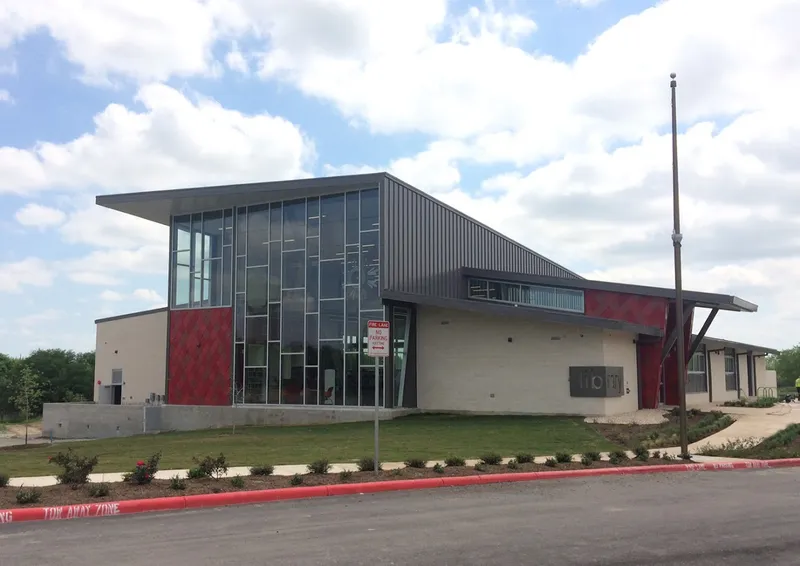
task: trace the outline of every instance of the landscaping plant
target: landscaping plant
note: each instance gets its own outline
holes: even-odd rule
[[[186,489],[186,480],[177,475],[176,475],[171,478],[170,483],[170,489],[178,491],[182,491]]]
[[[99,498],[108,496],[110,493],[110,487],[108,483],[93,483],[89,484],[88,491],[90,497]]]
[[[310,474],[327,474],[331,468],[329,461],[326,459],[320,459],[316,460],[306,466]]]
[[[58,483],[69,486],[75,489],[82,485],[88,483],[88,478],[99,461],[97,456],[90,457],[77,454],[69,447],[66,452],[60,452],[55,456],[49,459],[50,462],[62,468],[61,472],[56,475]]]
[[[445,465],[448,467],[462,467],[466,465],[466,460],[460,457],[450,456],[445,459]]]
[[[34,504],[39,502],[41,498],[41,492],[35,489],[21,489],[16,493],[16,499],[17,503],[21,505],[25,505]]]
[[[294,486],[298,486],[303,484],[303,477],[299,474],[295,474],[291,477],[290,481],[290,485]]]
[[[357,469],[361,472],[374,471],[375,462],[373,457],[366,456],[360,459],[357,463]],[[382,465],[379,461],[378,466],[378,471],[382,470]]]
[[[500,465],[502,462],[502,456],[496,453],[489,453],[480,457],[481,463],[489,466],[496,465]]]
[[[140,460],[136,463],[135,469],[131,472],[124,475],[124,481],[138,485],[143,485],[150,484],[155,477],[156,471],[157,473],[161,455],[160,451],[158,453],[151,455],[146,461]]]
[[[516,461],[520,464],[528,464],[534,462],[534,458],[533,454],[527,453],[518,453],[516,456]]]
[[[405,466],[411,468],[424,469],[427,465],[427,461],[423,459],[417,458],[408,458],[404,463]]]
[[[226,458],[224,454],[220,453],[218,457],[206,456],[201,460],[194,458],[196,465],[196,469],[205,477],[219,479],[226,474],[228,470],[228,466]]]
[[[271,476],[274,472],[274,467],[271,465],[263,465],[261,466],[255,466],[250,468],[250,475],[255,476]]]
[[[572,462],[572,455],[568,453],[560,452],[555,454],[555,458],[558,463],[568,463]]]
[[[545,460],[544,465],[548,467],[556,467],[558,462],[555,458],[550,457]]]
[[[237,489],[241,489],[245,487],[245,482],[243,478],[239,475],[237,475],[232,478],[231,479],[231,486]]]
[[[9,485],[10,479],[9,475],[8,475],[4,473],[0,473],[0,488],[6,487]]]

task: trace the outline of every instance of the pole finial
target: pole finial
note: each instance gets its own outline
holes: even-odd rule
[[[676,73],[672,72],[671,74],[670,72],[670,77],[671,79],[675,79],[676,77]]]

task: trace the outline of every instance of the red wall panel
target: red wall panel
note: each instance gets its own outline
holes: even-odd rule
[[[670,351],[664,363],[665,401],[666,405],[679,405],[678,384],[679,374],[677,360],[677,342]],[[689,348],[691,343],[691,334],[693,323],[694,308],[684,326],[684,337],[685,351],[688,357]],[[676,322],[675,317],[676,310],[674,307],[670,309],[670,323],[668,326],[668,333],[670,333]],[[685,381],[689,379],[684,367],[683,377]],[[687,356],[686,363],[687,367],[689,361]]]
[[[169,334],[169,363],[168,400],[169,404],[190,405],[231,405],[231,389],[233,330],[233,308],[207,308],[205,309],[176,310],[170,311]]]
[[[668,300],[663,298],[595,290],[586,290],[584,294],[585,299],[585,315],[623,321],[658,328],[663,330],[666,325],[666,319]]]
[[[650,342],[641,341],[637,343],[638,364],[640,395],[640,403],[642,408],[657,408],[659,404],[660,391],[659,390],[661,370],[661,355],[663,344],[663,340],[655,340]]]

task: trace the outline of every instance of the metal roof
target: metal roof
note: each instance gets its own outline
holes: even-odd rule
[[[468,311],[497,316],[505,316],[530,319],[576,326],[594,327],[653,336],[663,336],[662,331],[658,328],[598,317],[589,317],[579,314],[523,306],[521,307],[474,300],[443,298],[433,296],[383,291],[382,298],[396,301],[446,309]]]
[[[771,348],[723,339],[706,336],[701,342],[701,343],[711,347],[721,347],[732,348],[736,350],[743,350],[761,354],[778,354],[779,350]],[[692,335],[692,340],[696,339],[696,335]]]
[[[675,289],[666,288],[581,279],[558,278],[545,276],[532,276],[521,274],[469,268],[462,268],[462,276],[520,283],[524,283],[577,289],[615,292],[647,296],[660,297],[675,300]],[[685,301],[694,303],[699,307],[741,312],[756,312],[759,306],[744,300],[736,296],[685,290],[683,294]]]
[[[118,315],[97,319],[95,320],[95,324],[96,324],[137,317],[142,316],[159,313],[161,312],[165,312],[169,309],[165,306],[166,307],[162,307]]]

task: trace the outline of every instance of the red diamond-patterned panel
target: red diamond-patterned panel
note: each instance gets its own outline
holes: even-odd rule
[[[175,310],[170,312],[169,336],[169,368],[168,403],[180,405],[229,405],[232,385],[231,378],[232,367],[233,321],[232,308],[205,308],[207,309]]]
[[[658,328],[663,330],[666,325],[667,307],[668,303],[667,299],[662,298],[587,289],[585,293],[585,315],[589,316],[617,320]]]

